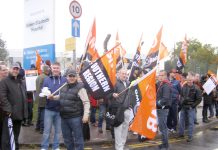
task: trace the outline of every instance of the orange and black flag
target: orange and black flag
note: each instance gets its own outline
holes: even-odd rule
[[[145,60],[145,64],[143,66],[143,70],[146,74],[147,73],[151,70],[157,65],[158,61],[159,49],[161,41],[162,31],[163,26],[162,26],[159,31],[155,38],[155,39],[152,46],[149,51]]]
[[[160,47],[159,54],[160,52],[159,57],[159,61],[162,60],[168,56],[169,54],[167,47],[161,42]]]
[[[120,45],[116,45],[116,46],[102,56],[93,63],[87,67],[87,68],[80,72],[80,77],[89,93],[94,99],[99,99],[103,98],[110,93],[113,92],[113,88],[115,84],[116,80],[116,65],[115,52],[115,48]]]
[[[38,74],[41,74],[42,73],[41,66],[42,62],[42,58],[38,52],[37,50],[36,53],[36,69],[38,70]]]
[[[99,58],[99,55],[95,47],[96,37],[96,21],[94,18],[93,24],[91,28],[87,37],[87,38],[85,46],[85,51],[83,55],[84,59],[83,57],[82,61],[85,60],[92,62],[93,62]]]
[[[156,84],[155,86],[156,80],[156,67],[150,71],[142,77],[134,82],[130,90],[133,90],[134,96],[135,97],[131,98],[136,100],[136,105],[134,106],[132,112],[133,110],[134,117],[131,122],[130,126],[130,130],[148,138],[148,139],[152,139],[155,137],[157,130],[157,123],[156,104]]]
[[[187,58],[188,44],[187,36],[185,35],[184,41],[183,41],[181,50],[179,56],[179,58],[177,62],[177,68],[178,72],[182,72],[182,70],[187,62]]]
[[[122,68],[124,64],[123,58],[126,53],[126,50],[122,47],[120,43],[118,31],[116,35],[116,40],[115,45],[119,45],[115,50],[115,55],[117,64],[116,65],[116,69],[118,70]]]
[[[143,41],[142,40],[143,35],[142,33],[140,40],[139,39],[139,44],[138,44],[136,52],[133,58],[132,65],[130,71],[129,79],[130,83],[134,78],[133,75],[136,69],[138,69],[140,66],[141,50],[141,46],[143,45]]]

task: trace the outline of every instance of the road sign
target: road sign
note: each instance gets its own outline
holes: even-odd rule
[[[75,0],[71,2],[69,8],[71,14],[75,19],[80,17],[82,14],[82,8],[80,4]]]
[[[75,37],[80,37],[80,21],[78,20],[72,19],[72,36]]]
[[[65,41],[65,51],[71,51],[76,50],[76,38],[70,37],[72,38],[67,38]]]

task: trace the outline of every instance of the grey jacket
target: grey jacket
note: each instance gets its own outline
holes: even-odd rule
[[[37,77],[36,82],[36,102],[38,102],[38,107],[42,107],[41,108],[45,107],[46,103],[46,97],[39,97],[39,95],[41,92],[42,87],[44,80],[47,76],[48,75],[46,75],[43,73]]]
[[[125,87],[123,82],[120,80],[118,78],[114,88],[114,92],[110,94],[110,98],[108,99],[110,99],[109,103],[110,101],[109,105],[112,107],[117,107],[123,103],[127,96],[128,92],[128,90],[124,91],[126,92],[121,93],[122,91],[123,91],[130,85],[129,81],[126,81],[126,87]],[[118,98],[114,98],[113,95],[113,93],[120,93],[122,94],[120,94]]]

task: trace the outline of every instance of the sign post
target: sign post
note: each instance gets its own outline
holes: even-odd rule
[[[82,14],[82,8],[80,4],[75,0],[74,0],[70,3],[69,10],[74,19],[72,19],[72,36],[75,37],[80,37],[80,21],[75,19],[79,18]],[[76,71],[76,46],[72,49],[73,53],[73,66]],[[76,45],[75,43],[74,45]]]
[[[77,65],[76,58],[76,39],[72,37],[71,38],[67,38],[65,41],[65,51],[67,52],[71,52],[72,50],[73,54],[72,60],[73,64],[73,67],[76,71],[76,63]]]

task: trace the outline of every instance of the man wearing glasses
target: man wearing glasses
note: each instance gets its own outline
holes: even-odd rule
[[[27,106],[25,90],[21,77],[19,75],[20,66],[18,63],[14,63],[10,69],[8,77],[4,78],[0,83],[0,95],[1,105],[3,113],[4,118],[12,117],[14,135],[15,143],[15,150],[19,149],[18,139],[20,132],[22,120],[27,117],[28,113]],[[9,141],[7,140],[1,140],[3,141],[2,145],[2,149],[6,150],[10,148]],[[7,139],[9,138],[7,132],[2,133],[2,139]],[[8,129],[7,127],[3,127],[3,131],[7,131]]]

